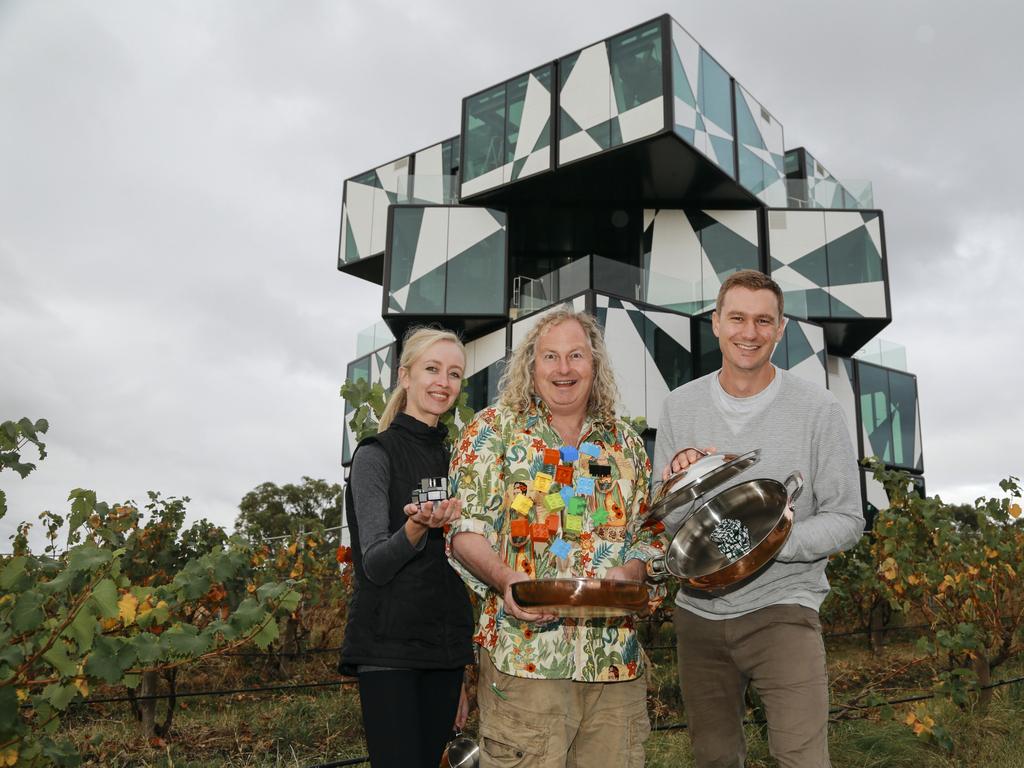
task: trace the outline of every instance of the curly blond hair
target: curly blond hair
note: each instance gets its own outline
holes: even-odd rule
[[[592,359],[594,377],[587,405],[587,415],[596,421],[611,425],[616,421],[615,412],[619,394],[601,329],[594,317],[586,312],[576,312],[571,307],[563,306],[544,315],[528,333],[525,339],[513,350],[499,382],[499,404],[520,413],[525,413],[530,407],[536,395],[533,376],[537,342],[541,335],[554,326],[567,321],[577,321],[588,338]]]

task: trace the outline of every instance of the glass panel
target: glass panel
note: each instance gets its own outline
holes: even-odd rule
[[[881,257],[866,228],[860,227],[827,244],[829,284],[834,285],[846,285],[856,283],[876,282],[882,280],[882,268]],[[864,214],[834,214],[847,217],[859,217]]]
[[[661,96],[663,91],[661,62],[662,55],[660,22],[653,22],[633,32],[609,39],[608,50],[615,101],[619,113]]]
[[[465,136],[465,167],[462,171],[462,180],[469,180],[501,166],[505,152],[504,145],[505,123],[505,86],[500,85],[467,100]]]
[[[439,314],[444,312],[446,285],[446,266],[443,264],[412,282],[408,288],[408,293],[404,311],[413,314]]]
[[[866,454],[877,456],[887,463],[893,463],[892,442],[892,427],[890,417],[888,375],[884,369],[865,364],[859,364],[860,401],[862,425],[868,435],[870,446],[865,446]]]
[[[474,410],[478,411],[492,404],[496,401],[498,393],[498,383],[505,364],[505,360],[500,360],[477,372],[467,379],[468,406]]]
[[[447,263],[447,276],[448,284],[445,311],[450,314],[459,315],[504,314],[505,293],[505,230],[499,230]],[[457,226],[455,215],[458,211],[453,211],[452,226]]]
[[[893,463],[904,467],[914,468],[917,413],[917,399],[916,382],[915,377],[905,374],[889,371],[890,396],[892,415],[893,449]]]
[[[564,89],[572,70],[579,58],[580,53],[578,52],[561,59],[559,63],[559,94]],[[565,110],[560,108],[561,119],[559,121],[559,140],[578,133],[581,129],[572,119]]]
[[[519,134],[526,97],[529,75],[524,75],[507,83],[507,108],[506,117],[504,163],[509,163],[513,161]]]
[[[396,208],[394,216],[391,247],[390,252],[390,270],[387,276],[388,287],[391,292],[397,287],[408,284],[411,279],[413,264],[425,209],[419,208]]]
[[[356,381],[360,379],[370,382],[370,357],[367,356],[353,361],[348,364],[347,369],[346,379],[350,381]]]
[[[593,281],[595,289],[634,300],[645,300],[643,271],[637,267],[601,257],[594,257],[593,268]]]
[[[732,138],[734,134],[732,115],[732,91],[729,74],[702,48],[700,54],[701,78],[700,76],[699,110],[705,119],[709,119],[720,130],[716,131],[708,125],[709,154],[713,156],[720,167],[731,175],[735,175],[732,153]],[[730,138],[722,138],[716,135],[723,130]]]
[[[698,344],[699,356],[696,361],[697,369],[694,373],[695,379],[722,368],[722,356],[719,345],[718,339],[714,334],[710,318],[700,318],[697,323],[698,331]]]

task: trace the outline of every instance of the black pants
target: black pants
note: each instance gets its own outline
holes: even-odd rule
[[[365,734],[372,768],[437,768],[444,746],[451,737],[465,668],[455,669],[433,670],[397,670],[364,672],[359,674],[359,690]]]

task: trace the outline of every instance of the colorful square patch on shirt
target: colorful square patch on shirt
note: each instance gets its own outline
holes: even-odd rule
[[[547,550],[559,558],[563,558],[567,557],[571,550],[571,545],[560,537],[557,537]]]
[[[560,453],[558,449],[552,449],[545,449],[543,452],[542,457],[543,464],[548,465],[557,465],[560,460]]]
[[[572,485],[573,479],[573,466],[563,464],[558,466],[555,473],[555,481],[564,486],[568,485]]]
[[[544,502],[549,511],[557,511],[562,509],[565,507],[565,503],[560,493],[553,493],[545,496]]]
[[[563,446],[560,450],[560,454],[563,461],[568,462],[574,462],[578,460],[579,454],[576,448],[572,446]]]
[[[591,477],[581,477],[577,479],[575,490],[577,495],[584,496],[589,496],[594,494],[594,479]]]
[[[596,458],[600,456],[600,447],[591,442],[583,442],[579,448],[579,452],[592,458]]]
[[[538,472],[533,481],[533,485],[534,489],[542,493],[546,493],[550,488],[554,478],[551,475],[544,472]]]
[[[532,510],[534,503],[532,499],[528,496],[520,494],[517,494],[511,505],[513,509],[521,515],[526,516]]]

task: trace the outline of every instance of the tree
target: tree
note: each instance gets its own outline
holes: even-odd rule
[[[304,476],[301,483],[279,486],[271,482],[262,483],[244,496],[239,505],[240,513],[236,519],[235,529],[251,540],[296,534],[301,530],[318,531],[342,524],[343,494],[341,485]]]

